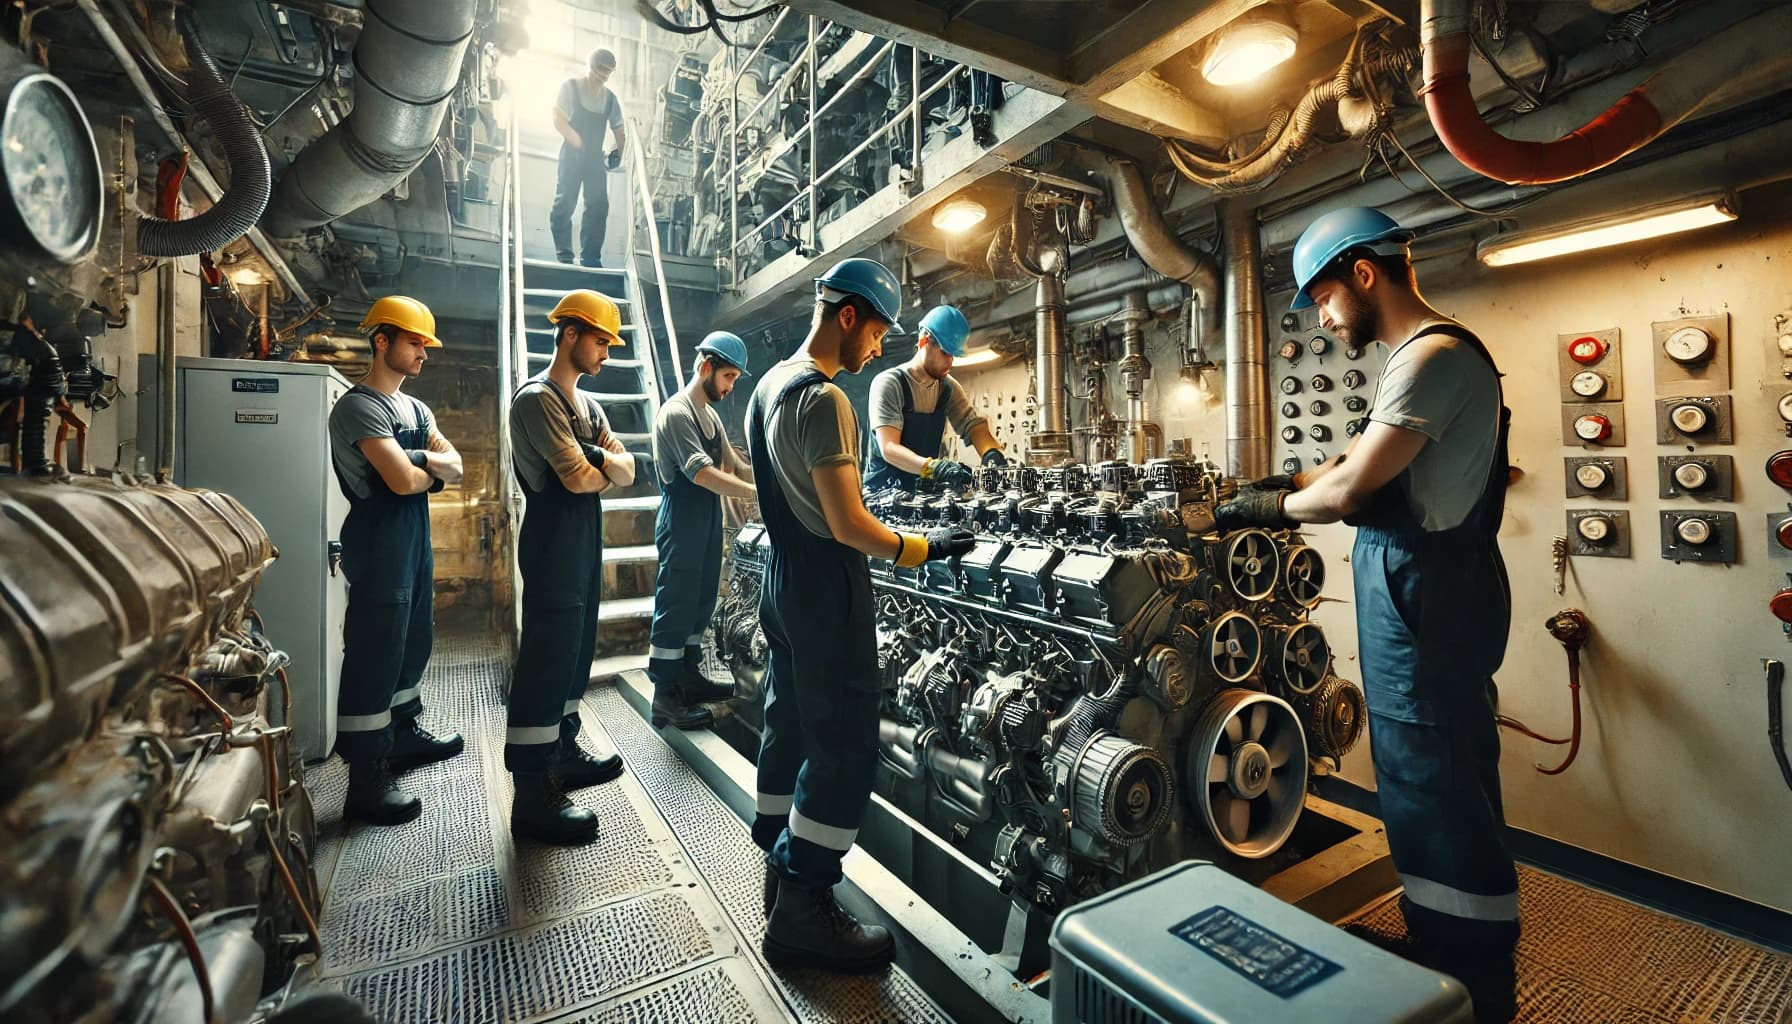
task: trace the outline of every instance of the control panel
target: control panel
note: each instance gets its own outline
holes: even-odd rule
[[[1608,509],[1570,509],[1567,513],[1567,538],[1572,556],[1627,558],[1631,556],[1629,511]]]
[[[1698,510],[1664,510],[1660,512],[1662,558],[1677,562],[1689,561],[1729,564],[1736,562],[1737,518],[1735,512]]]
[[[1276,441],[1272,463],[1280,472],[1293,473],[1313,467],[1342,452],[1365,427],[1379,377],[1390,351],[1381,342],[1358,348],[1342,345],[1330,333],[1306,323],[1311,318],[1291,313],[1282,318],[1283,339],[1275,346],[1270,371],[1277,413],[1273,434]]]

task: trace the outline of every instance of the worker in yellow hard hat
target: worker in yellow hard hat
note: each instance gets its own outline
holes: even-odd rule
[[[569,292],[549,315],[555,331],[555,352],[549,368],[516,391],[510,412],[513,467],[528,502],[516,549],[522,578],[522,628],[508,707],[505,762],[516,786],[510,826],[515,837],[563,845],[583,845],[596,839],[598,823],[592,811],[571,803],[564,791],[610,781],[623,771],[619,757],[595,757],[579,745],[579,704],[587,685],[594,653],[602,575],[601,493],[634,483],[635,459],[612,434],[597,397],[577,387],[582,374],[599,374],[612,346],[622,345],[619,308],[608,296],[584,289]]]
[[[405,381],[419,375],[429,349],[441,347],[434,316],[422,302],[401,295],[377,299],[360,325],[373,351],[366,377],[337,401],[329,416],[333,468],[350,507],[341,529],[342,567],[349,583],[339,695],[336,749],[350,765],[350,781],[345,816],[375,824],[402,824],[421,814],[420,799],[397,788],[394,774],[460,754],[465,744],[458,734],[438,738],[421,726],[421,679],[433,643],[433,565],[427,495],[461,479],[462,457],[440,433],[426,404],[400,391]]]

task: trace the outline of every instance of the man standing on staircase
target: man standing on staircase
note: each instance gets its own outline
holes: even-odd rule
[[[565,295],[549,316],[555,331],[555,354],[547,371],[524,384],[514,397],[509,415],[513,466],[528,503],[516,546],[522,585],[522,625],[508,705],[505,763],[516,785],[510,826],[514,836],[560,845],[584,845],[597,839],[598,822],[591,810],[572,804],[564,792],[609,781],[623,771],[618,756],[595,757],[578,745],[580,702],[588,685],[595,647],[602,576],[602,492],[634,483],[635,459],[609,431],[607,420],[595,397],[577,387],[582,374],[599,374],[611,347],[622,344],[619,308],[608,296],[581,288]]]
[[[727,700],[733,687],[710,681],[701,670],[701,643],[716,604],[720,580],[722,534],[721,495],[756,498],[751,469],[732,448],[713,404],[728,396],[748,367],[745,342],[731,332],[713,331],[698,345],[692,380],[658,410],[653,431],[656,474],[662,497],[654,528],[658,562],[648,673],[654,687],[651,721],[656,728],[671,724],[683,730],[708,726],[712,717],[704,702]]]
[[[403,824],[421,815],[421,800],[399,789],[392,775],[460,754],[465,744],[458,734],[437,738],[421,727],[421,678],[433,645],[433,558],[427,495],[462,479],[462,459],[437,429],[426,404],[400,391],[405,381],[419,376],[429,349],[441,347],[433,314],[422,302],[401,295],[377,299],[360,325],[372,348],[371,366],[363,380],[338,400],[328,417],[333,468],[350,508],[341,528],[342,568],[350,583],[344,625],[336,749],[351,768],[345,817],[379,825]]]
[[[605,84],[618,64],[613,52],[599,48],[590,54],[585,76],[567,79],[560,88],[553,113],[553,126],[563,138],[557,166],[556,194],[550,212],[550,228],[558,261],[569,265],[574,262],[571,232],[573,211],[583,190],[584,206],[581,222],[579,264],[599,268],[608,216],[607,173],[620,167],[626,136],[620,103]],[[614,134],[615,148],[605,154],[603,144],[606,127]]]
[[[942,527],[924,535],[896,533],[875,520],[862,502],[858,468],[859,428],[856,413],[832,378],[841,371],[857,373],[880,352],[885,333],[900,329],[901,288],[894,274],[876,261],[848,258],[818,278],[814,319],[808,337],[793,355],[766,372],[747,410],[746,423],[761,512],[771,543],[759,608],[769,653],[753,837],[768,854],[766,889],[768,919],[762,950],[773,965],[857,972],[882,969],[895,955],[888,929],[859,923],[834,898],[833,887],[842,877],[841,860],[856,838],[874,782],[881,689],[867,555],[894,559],[904,567],[963,554],[975,544],[969,530]]]
[[[973,484],[972,472],[964,463],[940,458],[947,423],[979,452],[984,467],[1008,464],[985,418],[974,409],[965,388],[949,375],[955,359],[963,356],[969,328],[963,313],[951,305],[936,306],[923,318],[914,355],[907,363],[881,372],[873,380],[869,395],[874,442],[866,460],[865,489],[868,494],[894,487],[913,492],[921,479],[934,480],[947,490],[959,491]]]

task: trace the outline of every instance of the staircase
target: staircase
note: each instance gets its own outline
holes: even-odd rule
[[[636,184],[648,180],[637,142],[628,148],[636,154],[634,175],[612,179],[612,202],[627,201],[632,212],[625,264],[621,269],[578,267],[524,253],[519,232],[510,232],[506,244],[509,327],[513,337],[510,390],[546,369],[554,354],[554,332],[547,315],[568,291],[585,287],[613,298],[621,311],[623,345],[614,347],[600,374],[581,378],[580,389],[598,398],[615,437],[636,457],[636,482],[629,487],[607,491],[602,500],[604,526],[603,585],[597,655],[644,652],[651,620],[657,559],[653,526],[661,500],[655,476],[651,431],[661,400],[682,382],[662,379],[662,370],[672,365],[677,349],[658,270],[657,236],[648,251],[655,280],[645,284],[636,270],[635,248],[642,231],[637,225],[644,210],[651,226],[650,199],[636,192]],[[520,223],[523,211],[520,197],[512,196],[511,223]],[[511,507],[519,522],[524,512],[519,493]],[[631,127],[630,140],[643,138]]]

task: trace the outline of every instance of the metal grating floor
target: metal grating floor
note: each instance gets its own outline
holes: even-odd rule
[[[503,691],[510,667],[501,649],[468,636],[441,635],[425,680],[426,726],[464,733],[468,750],[460,757],[405,776],[405,784],[425,800],[420,820],[391,830],[345,825],[341,819],[347,772],[335,758],[307,774],[319,816],[318,874],[327,894],[321,928],[325,955],[295,987],[343,990],[390,1024],[537,1021],[559,1024],[628,1024],[671,1021],[724,1024],[751,1021],[946,1022],[950,1019],[899,969],[877,978],[842,978],[817,972],[773,973],[759,955],[761,859],[744,825],[613,690],[597,689],[585,698],[586,745],[621,751],[630,770],[619,781],[572,794],[600,818],[601,838],[591,847],[568,849],[514,843],[506,826],[512,787],[502,767]]]
[[[1792,958],[1543,872],[1519,866],[1522,933],[1518,949],[1518,1013],[1513,1024],[1608,1021],[1629,1024],[1781,1024],[1792,1020]],[[1360,927],[1396,938],[1406,932],[1397,901],[1390,900],[1354,919]]]

